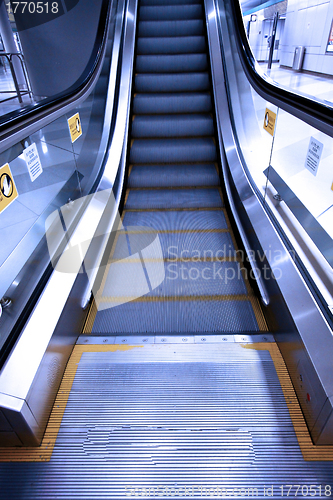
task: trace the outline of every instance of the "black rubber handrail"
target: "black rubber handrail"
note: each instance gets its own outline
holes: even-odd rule
[[[19,129],[23,126],[28,127],[30,123],[36,122],[41,117],[52,112],[53,110],[63,106],[72,100],[89,85],[99,65],[107,39],[108,27],[113,0],[102,0],[102,4],[97,32],[91,56],[83,72],[77,81],[71,87],[56,95],[36,103],[28,105],[21,109],[18,109],[0,117],[0,140],[15,132],[15,130]]]
[[[233,32],[237,46],[241,62],[246,75],[250,83],[257,92],[262,97],[318,129],[333,138],[333,104],[321,102],[315,99],[299,94],[291,89],[289,90],[280,86],[260,71],[258,72],[258,63],[254,57],[248,41],[244,25],[242,12],[240,4],[237,0],[232,0],[229,2],[232,13]]]

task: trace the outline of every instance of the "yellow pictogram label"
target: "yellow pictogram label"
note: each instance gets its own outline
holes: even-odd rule
[[[13,176],[8,163],[7,163],[0,168],[0,213],[4,211],[18,196],[18,194],[14,180]]]
[[[79,113],[76,113],[76,114],[69,118],[68,120],[68,124],[72,143],[74,143],[82,134],[82,130],[80,118]]]
[[[273,136],[274,134],[276,118],[276,113],[267,108],[265,110],[264,124],[263,126],[264,130],[265,130]]]

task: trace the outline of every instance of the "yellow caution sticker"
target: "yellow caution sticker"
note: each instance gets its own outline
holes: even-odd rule
[[[13,176],[8,163],[7,163],[0,168],[0,214],[18,197],[18,192],[14,180]]]
[[[274,134],[276,119],[276,113],[267,108],[265,110],[264,124],[263,127],[267,132],[273,136]]]
[[[74,114],[76,115],[71,116],[68,120],[68,124],[71,138],[71,142],[74,143],[82,134],[82,130],[80,118],[79,113]]]
[[[331,189],[333,192],[333,184],[332,182]]]

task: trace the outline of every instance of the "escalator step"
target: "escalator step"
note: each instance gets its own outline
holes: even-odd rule
[[[132,125],[132,137],[136,138],[141,137],[174,137],[197,136],[213,136],[214,132],[214,125],[212,117],[208,114],[194,114],[190,115],[141,115],[135,116]]]
[[[141,55],[162,54],[174,54],[197,53],[202,53],[206,51],[206,44],[204,36],[184,36],[182,37],[159,37],[161,38],[154,37],[138,38],[137,43],[137,54]]]
[[[216,147],[212,138],[189,138],[185,139],[157,139],[153,140],[141,139],[134,140],[130,154],[130,163],[166,163],[189,162],[213,162],[217,160]]]
[[[135,91],[144,93],[147,92],[155,92],[153,93],[162,92],[178,92],[187,91],[198,92],[208,90],[210,85],[208,73],[205,72],[201,73],[175,74],[137,74],[135,77]]]
[[[181,299],[184,297],[220,296],[247,295],[246,287],[240,269],[239,263],[234,261],[230,262],[226,261],[205,262],[181,261],[179,262],[170,262],[165,264],[165,278],[162,283],[157,286],[150,292],[145,294],[145,298],[156,297],[160,299],[175,297]],[[103,296],[116,298],[136,296],[136,292],[142,285],[142,264],[140,260],[137,262],[133,262],[119,261],[111,266],[102,292]],[[128,275],[132,276],[130,283],[125,279]]]
[[[223,262],[225,258],[230,262],[235,262],[237,254],[229,232],[212,232],[192,231],[182,233],[169,231],[165,233],[159,232],[158,237],[161,250],[157,255],[168,261],[175,262],[178,260],[184,262],[197,262],[200,260],[205,263],[210,262]],[[146,233],[142,231],[146,226],[142,227],[132,226],[126,233],[118,234],[116,245],[112,257],[114,261],[122,260],[126,259],[140,250],[150,245],[155,239],[157,235],[151,231]],[[237,274],[230,272],[236,279]],[[238,293],[246,294],[246,290]],[[224,293],[231,294],[232,291]],[[135,231],[131,233],[130,230]]]
[[[136,68],[132,106],[131,145],[129,156],[130,169],[123,221],[124,230],[119,231],[111,256],[110,267],[106,277],[92,333],[101,334],[125,333],[130,334],[149,333],[258,332],[259,328],[238,257],[238,253],[224,207],[218,172],[216,168],[217,152],[213,116],[208,54],[205,32],[205,14],[200,0],[140,0],[137,29]],[[146,259],[144,265],[137,255],[152,245],[153,240],[158,246],[158,253]]]
[[[207,57],[204,53],[202,54],[158,55],[138,55],[136,59],[136,71],[139,73],[171,73],[194,72],[206,71],[207,67]]]
[[[188,5],[190,4],[184,5],[174,5],[142,6],[139,9],[139,22],[144,21],[159,20],[163,21],[176,20],[181,20],[202,19],[203,13],[201,4]]]
[[[215,165],[211,163],[202,164],[148,165],[133,165],[128,183],[129,188],[160,187],[176,187],[199,186],[206,186],[219,185],[219,177],[216,170]]]
[[[160,301],[144,302],[134,301],[114,307],[110,304],[105,304],[105,309],[98,313],[93,327],[92,334],[132,333],[137,335],[141,333],[169,333],[176,332],[180,333],[225,332],[241,333],[246,332],[258,332],[259,328],[250,301],[228,300],[223,301],[219,300],[196,300],[192,301]]]
[[[123,220],[124,226],[147,226],[160,231],[167,230],[198,230],[227,229],[228,225],[223,210],[189,210],[187,211],[164,211],[156,212],[152,211],[138,212],[133,211],[125,212]]]
[[[197,20],[179,21],[143,21],[139,23],[138,28],[138,37],[150,37],[193,36],[197,36],[204,35],[204,24],[202,18]]]
[[[167,94],[139,94],[135,95],[133,105],[133,114],[156,114],[179,113],[191,113],[210,112],[212,108],[210,93],[206,92],[198,93],[192,93],[183,94],[181,93]]]
[[[213,188],[203,189],[200,188],[196,189],[182,189],[172,190],[168,189],[148,190],[130,190],[127,200],[125,209],[129,210],[138,209],[172,209],[195,208],[222,208],[223,206],[222,200],[218,189]]]
[[[201,4],[201,0],[141,0],[140,3],[141,6],[159,6],[168,5],[166,6],[172,5],[176,5]]]

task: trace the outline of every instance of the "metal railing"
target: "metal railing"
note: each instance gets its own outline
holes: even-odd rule
[[[1,94],[10,93],[15,93],[15,95],[6,99],[1,100],[0,103],[18,97],[19,103],[23,103],[22,96],[28,94],[31,99],[32,93],[27,72],[23,54],[19,52],[11,53],[13,52],[4,52],[0,51],[0,57],[5,57],[8,63],[11,73],[15,89],[16,90],[1,90],[0,92]],[[17,78],[14,66],[13,61],[14,56],[16,56],[20,62],[26,84],[26,89],[20,89]]]

